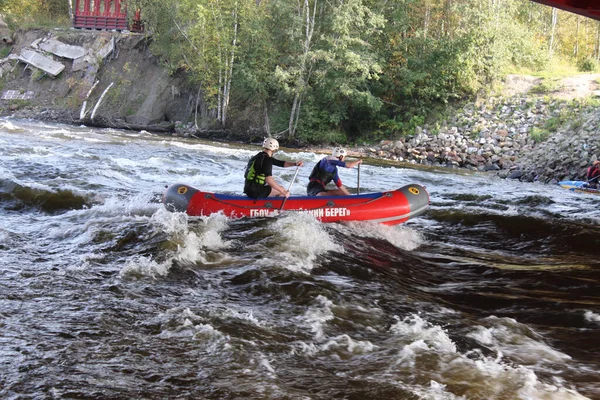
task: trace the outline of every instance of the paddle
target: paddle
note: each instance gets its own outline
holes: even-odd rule
[[[290,191],[295,181],[297,175],[299,171],[300,166],[297,166],[295,173],[291,182],[290,183],[289,188],[288,186],[288,191]],[[282,210],[287,200],[287,196],[283,201],[281,206],[279,210]]]
[[[357,195],[360,194],[360,165],[362,164],[358,164],[357,167]]]

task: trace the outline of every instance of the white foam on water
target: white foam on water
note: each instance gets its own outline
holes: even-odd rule
[[[61,242],[62,250],[67,253],[77,253],[81,251],[80,246],[87,245],[95,246],[99,232],[114,232],[115,237],[124,230],[130,230],[140,225],[145,225],[149,223],[151,214],[161,205],[150,203],[150,194],[146,193],[127,199],[112,197],[100,204],[80,209],[70,210],[64,213],[47,217],[41,226],[37,224],[37,220],[32,220],[29,224],[20,226],[22,229],[38,236],[43,235],[45,239],[50,239],[54,242]],[[86,253],[90,251],[89,247],[85,249]],[[96,199],[101,202],[105,199]]]
[[[318,301],[319,305],[310,307],[305,313],[304,320],[309,325],[313,335],[313,339],[317,342],[323,342],[327,339],[327,335],[324,332],[324,324],[335,317],[331,309],[333,305],[333,302],[325,297],[326,296],[319,295],[316,300]]]
[[[1,121],[0,124],[0,129],[4,129],[10,131],[23,131],[23,129],[15,125],[10,121]]]
[[[229,348],[229,336],[221,332],[201,317],[192,312],[189,308],[184,308],[176,307],[159,314],[146,322],[148,324],[161,326],[160,337],[166,339],[177,338],[175,339],[188,338],[201,341],[210,354],[217,354],[222,353],[223,349]]]
[[[196,217],[195,220],[204,222],[194,230],[190,229],[189,223],[190,219],[185,213],[172,213],[161,207],[152,217],[152,223],[158,225],[160,229],[164,229],[169,236],[171,240],[177,243],[177,250],[166,262],[170,264],[175,260],[190,263],[195,263],[200,262],[205,265],[220,263],[229,258],[224,252],[215,260],[214,253],[219,250],[226,249],[230,247],[232,243],[223,239],[221,233],[228,228],[229,219],[221,214],[216,214],[206,217]],[[207,256],[208,249],[213,255],[210,259]]]
[[[216,311],[211,312],[211,315],[215,314],[220,317],[223,317],[229,319],[234,319],[239,320],[250,323],[253,325],[260,327],[264,326],[264,323],[259,320],[254,314],[252,310],[244,311],[237,310],[235,309],[229,308],[224,310],[220,309],[214,310]]]
[[[385,240],[398,248],[409,251],[414,250],[423,244],[425,240],[422,234],[418,231],[412,228],[400,225],[394,226],[389,226],[371,222],[353,222],[339,226],[340,231],[349,231],[358,236]]]
[[[84,135],[71,133],[72,132],[58,130],[58,131],[41,132],[38,134],[41,138],[53,140],[60,139],[75,139],[81,141],[92,143],[111,143],[108,140],[99,138],[89,134]]]
[[[3,163],[0,163],[0,176],[2,176],[2,179],[7,180],[13,181],[15,183],[19,183],[18,179],[15,176],[13,172],[8,169],[3,165],[5,163],[1,162]]]
[[[3,244],[8,242],[9,238],[9,233],[1,228],[0,229],[0,244]]]
[[[348,334],[343,334],[341,335],[333,336],[319,346],[320,351],[331,352],[344,352],[354,354],[362,354],[372,352],[379,347],[368,341],[353,340]]]
[[[113,163],[122,168],[128,169],[133,168],[136,170],[141,166],[144,167],[142,166],[148,165],[148,160],[133,159],[127,158],[112,157],[110,160]]]
[[[266,370],[269,374],[274,376],[275,374],[275,370],[271,364],[269,360],[264,354],[260,353],[259,356],[259,362],[260,366]]]
[[[261,149],[253,150],[247,150],[239,148],[231,148],[226,145],[222,144],[216,145],[212,145],[200,143],[195,143],[179,141],[173,141],[166,143],[172,146],[182,148],[188,150],[195,150],[199,152],[199,154],[204,153],[226,155],[235,156],[238,158],[243,158],[247,157],[249,159],[251,155],[255,154]]]
[[[422,398],[432,399],[445,398],[479,398],[494,399],[499,398],[560,400],[565,399],[584,399],[586,398],[570,388],[563,387],[561,378],[556,378],[551,382],[543,382],[538,379],[534,368],[540,368],[534,363],[530,366],[517,364],[505,359],[505,354],[517,352],[522,355],[534,351],[534,358],[549,357],[552,364],[564,365],[571,357],[551,349],[543,343],[516,337],[497,330],[478,329],[468,336],[487,346],[496,346],[496,357],[486,357],[477,349],[464,354],[458,351],[456,346],[444,329],[428,322],[419,315],[413,314],[401,319],[388,330],[404,344],[398,352],[397,359],[390,366],[390,375],[419,372],[417,380],[429,377],[433,383],[429,387],[413,384],[400,384]],[[447,385],[466,387],[467,394],[457,397],[448,391]],[[513,341],[525,343],[517,349],[513,348]],[[405,372],[392,372],[398,370]]]
[[[150,257],[136,255],[127,259],[119,274],[121,278],[157,278],[168,275],[170,263],[163,262],[159,263],[155,261]]]
[[[485,321],[491,323],[491,327],[478,326],[475,330],[467,335],[482,344],[497,351],[499,355],[504,355],[516,360],[521,364],[540,367],[545,364],[550,365],[557,363],[561,364],[565,364],[572,360],[570,356],[553,349],[543,341],[541,337],[525,325],[519,323],[515,320],[511,318],[500,318],[492,316],[485,319]]]
[[[133,185],[138,181],[134,177],[126,175],[123,173],[108,168],[104,168],[99,171],[97,171],[97,175],[108,178],[113,181],[118,182],[122,185],[125,181],[126,182]]]
[[[314,267],[316,259],[320,255],[331,251],[344,252],[343,247],[335,242],[333,237],[325,230],[322,223],[316,220],[312,215],[301,213],[291,212],[289,213],[283,212],[280,216],[276,217],[271,227],[277,233],[276,242],[273,247],[268,249],[269,257],[261,262],[266,264],[273,265],[273,260],[277,260],[276,264],[293,271],[298,272],[309,273]]]
[[[446,353],[452,353],[456,352],[456,346],[448,335],[448,333],[439,326],[431,324],[416,314],[412,314],[400,320],[397,316],[398,321],[390,327],[389,331],[395,335],[399,335],[408,340],[421,341],[429,348]]]
[[[201,263],[205,265],[220,263],[229,258],[225,253],[221,253],[221,257],[211,257],[207,257],[207,249],[213,253],[217,250],[229,248],[230,243],[222,239],[221,232],[227,227],[225,217],[215,214],[215,215],[204,219],[205,224],[202,230],[198,232],[187,230],[180,235],[181,240],[178,246],[178,250],[171,259],[189,263]]]
[[[600,323],[600,314],[595,313],[591,311],[587,311],[584,313],[584,317],[586,321]]]
[[[350,354],[362,354],[371,352],[379,347],[368,341],[356,340],[346,334],[342,334],[334,336],[329,336],[326,332],[327,323],[334,318],[334,314],[332,310],[335,304],[324,296],[320,295],[315,299],[319,302],[315,305],[310,307],[300,319],[300,324],[310,329],[313,335],[313,341],[308,343],[304,342],[297,342],[296,346],[299,352],[311,356],[324,352],[331,353],[340,357]]]
[[[403,386],[414,394],[418,396],[420,400],[467,400],[467,398],[463,396],[457,396],[452,393],[447,391],[447,385],[441,384],[431,379],[429,386],[425,386],[421,387],[414,385],[400,385]]]

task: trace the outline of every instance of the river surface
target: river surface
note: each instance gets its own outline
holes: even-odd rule
[[[308,214],[284,213],[278,217],[231,220],[222,215],[194,217],[168,212],[159,200],[167,184],[184,183],[204,190],[241,194],[245,163],[260,147],[168,137],[155,134],[0,119],[0,399],[600,399],[600,196],[573,193],[556,186],[502,180],[488,174],[381,165],[367,158],[360,169],[341,169],[340,176],[351,192],[380,192],[416,182],[427,187],[432,204],[426,213],[394,228],[370,223],[322,224]],[[280,159],[305,161],[290,191],[304,196],[308,174],[321,155],[286,149],[276,154]],[[273,168],[277,180],[287,188],[296,169]]]

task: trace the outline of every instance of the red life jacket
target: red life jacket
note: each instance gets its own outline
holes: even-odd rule
[[[588,169],[586,177],[588,181],[592,180],[596,181],[600,180],[600,167],[598,166],[592,166],[588,168]]]

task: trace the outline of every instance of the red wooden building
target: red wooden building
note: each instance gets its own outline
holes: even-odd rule
[[[74,0],[73,19],[73,25],[75,28],[94,29],[106,29],[125,30],[130,29],[128,20],[127,11],[126,0]],[[138,8],[132,21],[133,30],[141,30],[140,12]]]
[[[531,0],[533,1],[542,4],[557,8],[591,18],[593,19],[600,20],[600,0]]]

